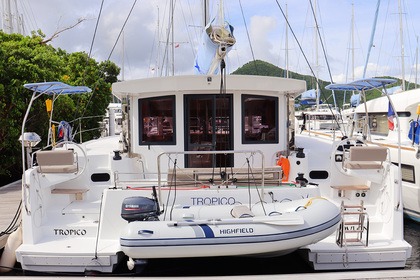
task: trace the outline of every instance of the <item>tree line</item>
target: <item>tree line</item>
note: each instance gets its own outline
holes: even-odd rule
[[[120,69],[117,65],[110,61],[98,62],[91,58],[84,52],[68,53],[60,48],[56,49],[45,42],[45,36],[41,31],[33,32],[31,36],[25,36],[18,34],[6,34],[0,30],[0,179],[2,184],[21,178],[21,144],[18,140],[20,135],[23,118],[31,98],[32,92],[24,88],[24,84],[49,81],[58,81],[77,86],[87,86],[92,89],[92,93],[77,95],[63,95],[54,102],[54,120],[59,121],[63,120],[70,121],[85,116],[93,116],[104,115],[108,104],[112,101],[111,86],[117,79]],[[26,131],[35,132],[41,136],[42,142],[37,146],[41,148],[46,145],[48,134],[48,124],[49,118],[45,106],[45,97],[40,97],[33,104],[26,126]],[[90,130],[82,136],[84,141],[98,137],[100,133],[98,126],[98,119],[84,119],[82,123],[82,130]]]

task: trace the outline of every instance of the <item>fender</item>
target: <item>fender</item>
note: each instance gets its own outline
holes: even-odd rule
[[[277,161],[277,165],[282,167],[283,173],[282,182],[288,182],[289,178],[290,168],[290,162],[287,157],[280,156],[278,160]]]

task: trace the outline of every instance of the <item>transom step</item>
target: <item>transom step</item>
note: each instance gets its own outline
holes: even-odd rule
[[[357,245],[361,245],[368,246],[369,226],[369,218],[365,208],[362,200],[360,204],[349,205],[345,205],[343,200],[341,206],[341,216],[342,218],[341,223],[337,231],[336,239],[336,243],[341,247],[345,247],[350,245],[354,246]]]

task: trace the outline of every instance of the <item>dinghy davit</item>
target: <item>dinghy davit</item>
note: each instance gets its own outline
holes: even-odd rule
[[[339,208],[331,202],[323,198],[315,198],[301,199],[292,201],[257,204],[250,207],[243,205],[218,205],[175,207],[166,210],[166,216],[160,212],[154,200],[143,197],[129,197],[123,203],[121,216],[129,222],[122,232],[120,240],[121,249],[128,256],[135,259],[197,257],[232,256],[275,256],[287,254],[303,246],[315,243],[332,234],[336,229],[341,218]]]

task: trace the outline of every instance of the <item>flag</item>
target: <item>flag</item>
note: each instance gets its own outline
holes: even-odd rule
[[[389,103],[387,116],[388,120],[388,124],[389,130],[394,130],[394,121],[395,113],[392,107],[391,103]]]

